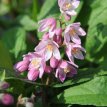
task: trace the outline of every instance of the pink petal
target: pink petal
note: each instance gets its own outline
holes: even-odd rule
[[[58,66],[59,60],[55,59],[57,58],[52,57],[50,60],[50,65],[52,68],[56,68]]]
[[[47,73],[51,73],[52,72],[52,68],[50,66],[46,66],[45,69],[46,74]]]
[[[72,41],[77,44],[81,44],[81,40],[77,34],[73,35],[72,34],[71,39]]]
[[[75,9],[79,6],[80,2],[79,0],[74,0],[72,4],[74,8]]]
[[[35,48],[36,53],[37,51],[41,51],[44,47],[45,48],[48,43],[47,41],[41,41]]]
[[[84,58],[84,57],[81,51],[79,51],[75,54],[73,54],[75,58],[83,60]]]
[[[58,77],[62,83],[63,81],[64,83],[64,81],[66,78],[66,73],[62,72],[64,71],[60,69],[59,68]]]
[[[87,35],[86,34],[86,33],[80,26],[77,31],[78,35],[83,36]]]
[[[35,81],[38,77],[39,73],[40,72],[34,69],[33,69],[29,71],[28,74],[28,79],[32,81]]]
[[[67,61],[63,60],[60,62],[60,68],[65,69],[63,68],[67,68],[68,64]]]

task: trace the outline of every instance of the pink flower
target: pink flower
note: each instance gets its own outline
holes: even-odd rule
[[[7,105],[12,105],[14,103],[14,99],[12,95],[5,93],[7,94],[4,93],[2,94],[0,94],[0,103],[2,103],[4,105],[9,106]]]
[[[78,59],[79,59],[83,60],[84,58],[84,57],[81,51],[86,52],[84,48],[80,45],[78,44],[70,43],[68,44],[67,45],[66,52],[68,56],[69,60],[74,62],[74,57]]]
[[[60,79],[61,83],[62,81],[63,83],[67,76],[68,77],[73,77],[76,73],[77,75],[77,70],[72,66],[70,62],[62,60],[59,65],[56,71],[56,78]]]
[[[29,70],[28,75],[28,79],[33,81],[37,79],[39,75],[39,78],[43,78],[42,77],[44,73],[45,67],[46,66],[45,63],[44,57],[39,55],[36,53],[31,53],[30,62],[28,70]]]
[[[56,59],[60,60],[61,58],[60,53],[58,48],[59,48],[58,44],[55,42],[51,40],[43,40],[45,41],[41,41],[37,47],[36,46],[35,50],[38,54],[38,51],[40,53],[41,51],[41,54],[44,54],[45,58],[45,61],[48,61],[53,55]],[[42,52],[43,52],[44,53],[42,53]]]
[[[28,68],[29,62],[30,64],[29,58],[30,56],[28,54],[23,56],[23,61],[21,61],[14,65],[14,69],[20,72],[21,73],[27,70]]]
[[[40,79],[41,77],[42,79],[43,73],[44,75],[45,63],[44,57],[42,54],[42,56],[36,53],[37,52],[31,52],[33,53],[28,53],[28,54],[23,56],[23,61],[19,62],[15,65],[15,69],[21,72],[26,71],[24,70],[28,70],[28,79],[33,81],[37,79],[38,75]]]
[[[74,43],[78,44],[81,44],[81,40],[80,40],[79,36],[85,36],[86,34],[84,30],[80,27],[80,23],[74,23],[72,24],[66,27],[68,28],[65,29],[65,33],[64,37],[65,43],[71,42],[70,41],[71,39]]]
[[[76,11],[75,10],[79,5],[80,1],[78,0],[58,0],[58,4],[60,8],[61,13],[71,16],[75,16],[76,15]]]
[[[56,27],[56,20],[53,18],[47,18],[45,19],[44,19],[38,22],[39,26],[40,26],[38,30],[39,32],[43,32],[48,30],[53,31]]]

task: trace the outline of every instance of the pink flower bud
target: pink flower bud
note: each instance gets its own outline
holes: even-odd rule
[[[59,60],[58,60],[54,57],[53,56],[50,60],[50,65],[52,68],[56,68],[58,66]]]
[[[59,28],[55,30],[55,34],[53,40],[59,45],[63,44],[62,43],[62,30],[63,29]]]
[[[9,88],[10,85],[8,85],[10,84],[4,81],[0,81],[0,89],[3,90]]]
[[[45,69],[46,74],[47,73],[51,73],[52,72],[52,68],[50,66],[46,66]]]
[[[0,102],[4,105],[9,106],[7,105],[12,105],[14,103],[14,99],[12,95],[5,93],[7,94],[3,93],[5,94],[0,94]]]
[[[37,71],[33,69],[29,71],[28,74],[28,79],[32,81],[34,81],[38,78],[39,74],[39,73],[38,69]]]
[[[21,61],[16,64],[15,63],[14,69],[20,72],[21,73],[27,70],[28,66],[28,64],[29,62],[25,60]]]

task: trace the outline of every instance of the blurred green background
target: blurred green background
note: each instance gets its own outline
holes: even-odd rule
[[[64,84],[56,83],[50,88],[58,90],[54,96],[53,93],[51,99],[54,98],[51,102],[53,106],[52,107],[56,106],[61,107],[69,107],[73,104],[87,105],[102,106],[107,106],[107,0],[80,0],[81,2],[79,8],[77,9],[78,15],[73,17],[71,21],[68,23],[77,22],[81,22],[82,27],[84,28],[88,35],[84,38],[82,38],[83,45],[86,49],[87,52],[86,57],[84,61],[76,61],[76,62],[80,67],[78,73],[78,75],[72,80],[67,80]],[[60,14],[59,8],[57,2],[57,0],[0,0],[0,72],[0,78],[2,78],[4,69],[7,73],[5,78],[11,81],[10,74],[12,74],[13,70],[13,66],[16,62],[21,60],[22,59],[22,55],[30,51],[33,51],[35,46],[36,46],[43,33],[38,33],[37,30],[38,26],[37,22],[42,19],[48,17],[52,16],[53,17],[58,18]],[[8,90],[13,93],[17,96],[21,93],[25,92],[24,91],[23,82],[18,82],[20,81],[14,80],[19,83],[21,87],[20,92],[15,84],[11,82],[12,86],[15,90]],[[29,89],[30,91],[25,93],[29,93],[32,91]],[[15,92],[19,92],[16,95]]]

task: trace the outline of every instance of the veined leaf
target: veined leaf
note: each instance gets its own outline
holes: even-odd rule
[[[107,76],[98,76],[100,77],[96,77],[90,81],[83,84],[77,85],[79,86],[74,86],[65,90],[60,94],[58,95],[56,99],[52,100],[56,103],[67,104],[75,104],[88,105],[103,106],[107,106],[107,90],[106,92],[107,88]]]

